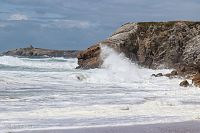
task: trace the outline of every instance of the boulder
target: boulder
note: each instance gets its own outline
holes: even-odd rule
[[[188,81],[187,80],[183,80],[185,81],[182,81],[179,85],[183,87],[188,87],[189,85]]]

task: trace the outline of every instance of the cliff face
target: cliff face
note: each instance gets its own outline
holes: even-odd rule
[[[165,66],[167,68],[175,68],[185,72],[189,71],[198,71],[200,68],[200,22],[176,21],[172,22],[148,22],[132,23],[128,23],[119,28],[116,32],[113,33],[110,37],[103,41],[98,43],[84,51],[79,54],[78,57],[79,68],[93,68],[100,67],[102,63],[100,56],[101,49],[99,44],[106,45],[113,48],[119,52],[123,52],[130,60],[134,61],[143,66],[150,68],[157,68],[161,66]]]
[[[2,55],[13,56],[31,57],[59,57],[72,58],[76,58],[79,51],[72,51],[56,50],[51,50],[47,49],[35,48],[31,46],[32,47],[25,48],[21,48],[10,51],[9,51],[2,53]]]

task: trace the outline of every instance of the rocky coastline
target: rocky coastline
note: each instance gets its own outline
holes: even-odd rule
[[[101,67],[102,62],[103,62],[100,56],[101,50],[101,46],[105,45],[114,49],[120,53],[124,53],[126,57],[144,67],[151,68],[149,69],[168,68],[176,70],[168,74],[160,74],[160,76],[166,76],[170,78],[180,76],[186,79],[192,79],[194,85],[200,87],[200,22],[180,21],[172,21],[170,22],[150,22],[128,23],[123,25],[118,29],[108,38],[92,46],[86,50],[79,53],[77,57],[78,59],[79,68],[85,69],[96,68]],[[190,85],[184,80],[180,85],[185,87]],[[156,76],[156,74],[152,76]]]
[[[76,58],[78,53],[81,51],[73,50],[54,50],[46,49],[38,48],[34,48],[31,44],[29,47],[25,48],[20,48],[13,50],[1,53],[1,56],[11,56],[28,57],[34,57],[32,58],[37,57],[57,57],[72,58]]]

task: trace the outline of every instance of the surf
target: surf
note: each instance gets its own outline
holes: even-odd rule
[[[117,52],[113,49],[102,45],[101,56],[103,63],[99,69],[91,69],[87,70],[77,69],[77,59],[51,58],[40,58],[36,59],[5,56],[0,57],[0,117],[0,127],[1,131],[35,130],[38,129],[73,128],[91,126],[106,126],[125,124],[139,124],[163,122],[171,122],[189,120],[194,120],[198,118],[200,113],[198,109],[200,105],[198,101],[200,100],[198,96],[200,93],[194,86],[189,89],[182,89],[178,84],[182,79],[170,79],[166,77],[155,78],[150,75],[158,72],[166,73],[172,70],[165,69],[153,70],[144,68],[131,61],[121,53]]]

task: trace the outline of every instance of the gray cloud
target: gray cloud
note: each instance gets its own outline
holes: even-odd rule
[[[16,13],[11,15],[8,17],[8,20],[15,21],[21,21],[28,20],[28,16],[27,16],[23,14]]]
[[[105,0],[5,0],[0,2],[0,49],[1,51],[6,49],[25,46],[29,43],[34,43],[37,47],[42,47],[64,49],[83,49],[96,42],[103,39],[108,36],[118,27],[124,23],[132,21],[157,21],[180,20],[199,20],[200,4],[200,0],[129,0],[111,0],[113,1]]]
[[[89,28],[95,24],[91,24],[90,22],[85,21],[69,20],[65,20],[56,19],[52,20],[47,23],[44,23],[40,25],[44,28],[58,28],[63,29],[74,28],[78,28],[82,29]]]

